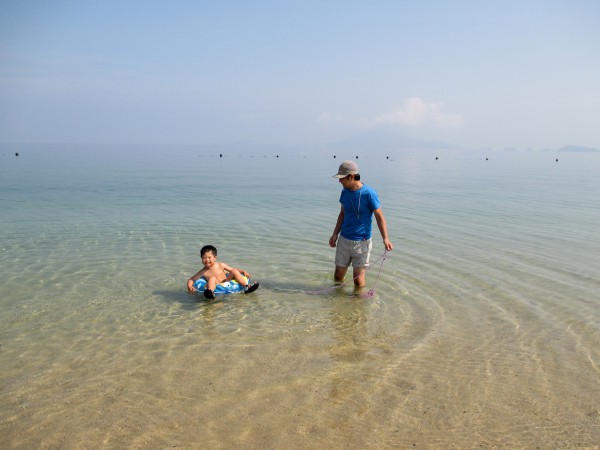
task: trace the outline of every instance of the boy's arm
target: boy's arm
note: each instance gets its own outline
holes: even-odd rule
[[[192,293],[196,291],[196,290],[193,285],[195,281],[202,277],[205,271],[205,269],[203,268],[193,276],[188,279],[187,286],[188,292]]]
[[[384,245],[386,251],[390,251],[394,248],[388,237],[387,226],[386,221],[381,208],[378,208],[373,212],[375,216],[379,230],[383,239]]]

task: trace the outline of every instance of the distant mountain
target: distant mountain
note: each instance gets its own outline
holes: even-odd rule
[[[425,141],[405,137],[392,132],[375,131],[361,134],[327,144],[327,147],[332,149],[361,150],[380,150],[415,149],[459,149],[462,147],[439,141]]]
[[[558,149],[559,152],[600,152],[600,149],[592,148],[590,147],[571,145],[567,146],[564,146]]]

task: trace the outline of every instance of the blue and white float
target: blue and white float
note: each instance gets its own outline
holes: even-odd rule
[[[217,285],[214,291],[214,294],[228,294],[240,292],[244,291],[244,286],[234,280],[226,281]],[[193,285],[196,290],[200,293],[204,292],[207,287],[207,279],[201,278],[196,280]],[[244,276],[244,278],[248,284],[252,284],[251,280]]]

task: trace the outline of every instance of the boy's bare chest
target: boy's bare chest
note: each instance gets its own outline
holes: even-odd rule
[[[224,269],[221,265],[214,265],[213,267],[207,268],[204,274],[205,277],[214,277],[220,280],[226,279],[226,275]]]

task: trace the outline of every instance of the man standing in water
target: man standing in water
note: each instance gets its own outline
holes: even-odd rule
[[[336,247],[335,268],[334,278],[336,282],[341,283],[345,276],[348,268],[352,263],[354,283],[357,288],[365,286],[365,275],[369,262],[370,254],[372,247],[371,235],[372,231],[372,218],[374,214],[386,251],[391,251],[393,246],[388,237],[387,226],[376,191],[361,182],[358,166],[354,161],[347,160],[343,162],[334,178],[338,178],[343,188],[340,197],[341,209],[332,235],[329,240],[330,247]]]

